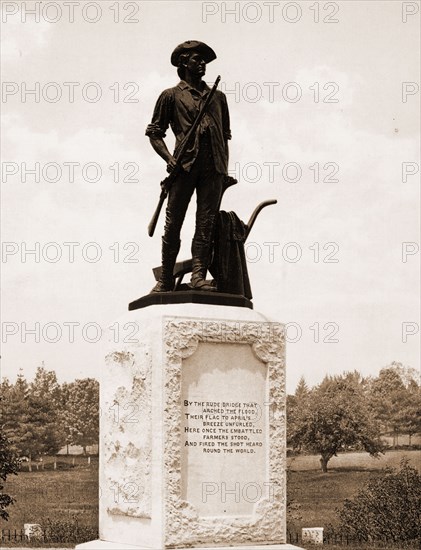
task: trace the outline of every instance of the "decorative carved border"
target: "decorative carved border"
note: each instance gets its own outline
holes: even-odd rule
[[[179,317],[163,317],[164,371],[164,414],[165,438],[164,460],[166,493],[165,506],[165,547],[174,547],[210,543],[215,544],[282,543],[286,541],[285,523],[286,515],[286,438],[285,349],[284,326],[278,323],[216,320]],[[269,466],[268,479],[273,489],[269,497],[261,500],[256,504],[253,515],[239,518],[211,517],[199,517],[194,507],[181,498],[181,425],[181,379],[182,361],[194,353],[200,342],[249,344],[257,358],[267,365],[269,389]]]

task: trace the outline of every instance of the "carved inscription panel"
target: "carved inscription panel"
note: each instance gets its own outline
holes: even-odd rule
[[[268,480],[269,447],[268,442],[268,423],[267,366],[255,356],[250,345],[234,343],[224,344],[200,342],[196,351],[182,362],[182,464],[182,499],[194,506],[200,516],[251,516],[256,503],[265,498],[270,498],[270,484]]]

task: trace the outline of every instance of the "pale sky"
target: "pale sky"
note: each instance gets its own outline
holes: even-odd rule
[[[357,369],[365,375],[377,375],[380,369],[394,360],[419,369],[419,172],[419,85],[420,17],[419,2],[377,1],[353,2],[238,2],[237,15],[223,12],[235,8],[235,2],[166,1],[130,2],[98,2],[86,10],[84,0],[73,4],[73,23],[64,2],[54,2],[36,23],[35,16],[21,11],[21,2],[2,2],[3,137],[2,142],[2,271],[3,375],[14,379],[20,367],[29,379],[44,360],[46,368],[56,370],[60,381],[101,375],[101,341],[93,343],[98,326],[106,337],[107,329],[127,310],[127,303],[149,292],[154,283],[151,269],[159,263],[163,215],[153,239],[147,236],[147,226],[158,199],[160,182],[165,176],[165,165],[152,149],[144,133],[159,93],[179,81],[169,59],[174,46],[188,39],[204,40],[219,56],[207,68],[206,80],[211,84],[219,73],[222,78],[220,87],[227,95],[231,116],[230,170],[241,181],[227,192],[221,207],[235,211],[246,222],[255,206],[264,199],[278,198],[278,204],[262,211],[246,246],[255,309],[276,322],[289,323],[287,351],[287,385],[291,393],[302,374],[311,386],[326,375]],[[193,201],[182,234],[181,259],[188,258],[195,210]],[[40,179],[29,172],[23,182],[23,168],[33,169],[39,162]],[[30,334],[23,338],[25,328],[38,330],[40,337]],[[69,178],[69,163],[74,163],[74,178]],[[39,247],[39,257],[24,252]],[[27,92],[39,86],[39,97]],[[74,342],[68,325],[74,323]],[[95,182],[95,166],[102,170]],[[409,253],[402,262],[402,247]],[[22,3],[30,10],[35,2]]]

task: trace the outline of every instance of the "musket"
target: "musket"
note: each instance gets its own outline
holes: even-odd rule
[[[179,149],[176,154],[176,164],[171,172],[161,183],[161,191],[158,204],[148,226],[148,234],[151,238],[154,233],[161,210],[170,188],[181,169],[181,164],[185,153],[192,137],[195,133],[206,111],[211,100],[215,93],[221,78],[219,74],[202,107],[187,134]]]

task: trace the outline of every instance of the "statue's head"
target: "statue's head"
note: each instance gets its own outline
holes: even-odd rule
[[[203,42],[190,40],[192,41],[187,41],[177,46],[171,56],[171,64],[177,67],[177,72],[180,78],[184,79],[187,71],[191,72],[193,75],[202,76],[206,73],[206,64],[216,59],[216,54],[212,49]]]

